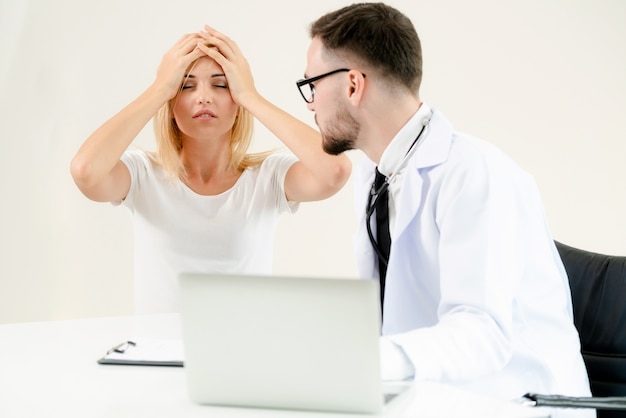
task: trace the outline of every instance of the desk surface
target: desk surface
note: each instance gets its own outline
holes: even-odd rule
[[[126,339],[139,338],[180,338],[179,315],[153,315],[12,324],[0,325],[0,417],[6,418],[43,416],[50,417],[144,417],[259,417],[348,418],[356,415],[201,406],[192,403],[188,398],[184,369],[175,367],[121,366],[99,365],[96,361],[113,345]],[[385,408],[382,417],[422,416],[427,417],[538,417],[545,416],[541,410],[481,397],[445,385],[416,382],[410,390],[397,398]]]

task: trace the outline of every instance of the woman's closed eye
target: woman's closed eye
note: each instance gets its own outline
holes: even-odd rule
[[[194,83],[187,83],[182,85],[181,90],[187,90],[196,88],[198,86]],[[223,89],[227,89],[229,88],[227,83],[216,83],[211,85],[213,86],[211,87]]]

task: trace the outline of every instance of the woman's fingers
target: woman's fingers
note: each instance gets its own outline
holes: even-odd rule
[[[157,78],[156,82],[166,87],[172,97],[177,93],[185,73],[190,64],[205,54],[196,48],[198,42],[201,38],[196,34],[187,34],[182,37],[164,54],[157,70]]]
[[[220,53],[228,59],[236,55],[240,55],[241,53],[236,43],[231,39],[227,36],[220,32],[207,25],[205,25],[202,31],[199,32],[199,36],[200,36],[209,44],[219,49]]]
[[[241,104],[248,97],[255,92],[254,81],[248,63],[235,42],[223,34],[207,25],[205,25],[203,30],[197,35],[202,39],[198,44],[198,49],[217,62],[223,69],[229,84],[229,89],[234,100]]]

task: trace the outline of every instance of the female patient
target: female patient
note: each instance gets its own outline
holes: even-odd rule
[[[184,35],[163,57],[154,81],[140,96],[101,126],[86,140],[71,162],[71,174],[82,193],[91,200],[125,205],[132,211],[135,241],[135,309],[137,313],[178,311],[177,277],[180,272],[230,272],[267,274],[271,272],[273,241],[279,215],[283,212],[294,212],[299,202],[325,199],[338,191],[347,181],[351,167],[348,157],[329,156],[323,152],[319,133],[271,104],[256,91],[248,63],[235,42],[207,25],[202,32]],[[261,122],[287,146],[292,153],[247,153],[252,138],[253,116]],[[127,150],[135,138],[153,116],[157,145],[157,152]]]

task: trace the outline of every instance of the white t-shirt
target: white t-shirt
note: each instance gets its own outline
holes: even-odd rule
[[[296,212],[298,203],[287,201],[284,189],[284,181],[287,171],[296,160],[295,156],[288,154],[272,154],[261,165],[245,170],[232,188],[218,195],[206,196],[197,194],[181,181],[170,181],[162,169],[152,163],[145,151],[129,150],[122,157],[122,161],[128,167],[131,177],[131,187],[123,204],[132,211],[134,234],[135,313],[179,312],[177,277],[182,272],[202,272],[206,273],[229,272],[256,274],[270,274],[272,269],[274,240],[279,215],[284,212]]]

